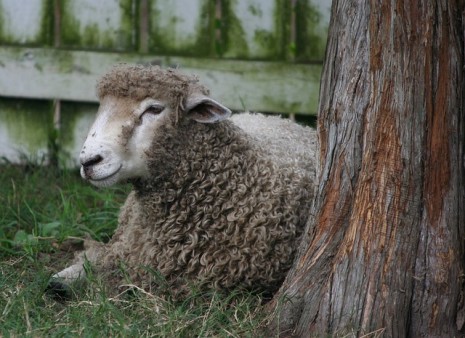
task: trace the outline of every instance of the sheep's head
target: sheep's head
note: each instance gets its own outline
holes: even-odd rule
[[[97,87],[100,104],[96,119],[89,132],[80,154],[81,170],[81,176],[96,186],[107,186],[130,179],[143,178],[149,175],[147,162],[153,140],[157,133],[162,133],[166,125],[175,128],[177,124],[187,119],[196,123],[215,123],[227,118],[231,113],[229,109],[208,97],[208,90],[198,83],[197,79],[183,75],[173,69],[167,70],[152,66],[148,67],[138,66],[119,65],[103,77]]]

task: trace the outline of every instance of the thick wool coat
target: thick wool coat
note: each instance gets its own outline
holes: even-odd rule
[[[207,95],[209,91],[194,78],[183,75],[175,70],[166,71],[156,67],[130,66],[122,65],[105,75],[97,86],[98,97],[127,97],[140,100],[150,97],[165,101],[171,109],[171,113],[153,133],[150,148],[145,154],[149,176],[131,180],[133,188],[121,210],[118,228],[108,244],[89,243],[85,253],[77,259],[76,267],[81,266],[85,255],[97,270],[108,277],[113,286],[130,282],[144,288],[153,288],[157,283],[154,272],[158,272],[174,294],[184,294],[192,284],[204,288],[226,290],[236,287],[272,292],[279,287],[292,263],[308,218],[314,194],[317,165],[317,138],[315,130],[278,117],[269,117],[259,114],[242,113],[217,123],[200,123],[189,117],[188,99],[197,95]],[[130,138],[131,131],[123,134]]]

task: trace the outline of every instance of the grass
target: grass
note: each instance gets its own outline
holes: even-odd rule
[[[141,290],[133,295],[122,294],[115,297],[108,297],[98,279],[90,278],[89,286],[79,292],[73,300],[64,303],[55,301],[43,292],[51,275],[65,266],[81,246],[81,239],[87,236],[103,241],[108,241],[116,226],[118,211],[128,191],[127,186],[98,190],[83,182],[76,171],[62,171],[32,164],[21,166],[6,164],[0,166],[0,337],[32,336],[37,337],[50,337],[75,336],[96,337],[100,336],[133,337],[235,337],[260,336],[258,329],[264,324],[265,318],[260,307],[260,297],[238,292],[227,295],[195,293],[186,300],[175,302]]]

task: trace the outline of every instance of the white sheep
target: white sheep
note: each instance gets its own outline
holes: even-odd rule
[[[225,290],[236,287],[272,292],[278,288],[290,267],[308,216],[315,183],[317,137],[314,130],[281,118],[247,113],[233,115],[230,120],[231,111],[208,96],[208,91],[195,78],[183,75],[176,70],[163,70],[158,67],[118,65],[103,77],[97,87],[100,105],[97,117],[83,146],[80,156],[82,177],[98,187],[104,187],[127,180],[134,186],[121,210],[118,227],[109,244],[87,242],[86,250],[78,256],[73,265],[54,275],[50,286],[56,291],[85,276],[83,264],[87,259],[98,273],[102,274],[114,290],[126,278],[142,288],[154,287],[153,270],[160,272],[175,295],[187,293],[190,285]]]

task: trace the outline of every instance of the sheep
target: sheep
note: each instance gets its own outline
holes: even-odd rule
[[[194,77],[185,75],[178,70],[149,66],[120,64],[111,69],[96,85],[100,105],[97,116],[80,153],[81,177],[98,187],[105,187],[121,182],[129,182],[133,188],[121,209],[116,231],[108,244],[87,241],[85,250],[77,256],[73,265],[52,276],[51,288],[57,291],[85,277],[84,263],[88,261],[108,282],[113,290],[129,279],[133,284],[146,289],[156,287],[152,271],[158,271],[174,295],[185,295],[193,284],[207,290],[228,290],[236,288],[272,293],[279,287],[292,264],[314,195],[316,168],[317,137],[314,129],[302,126],[281,117],[249,113],[231,114],[231,110],[209,97],[209,90]]]

